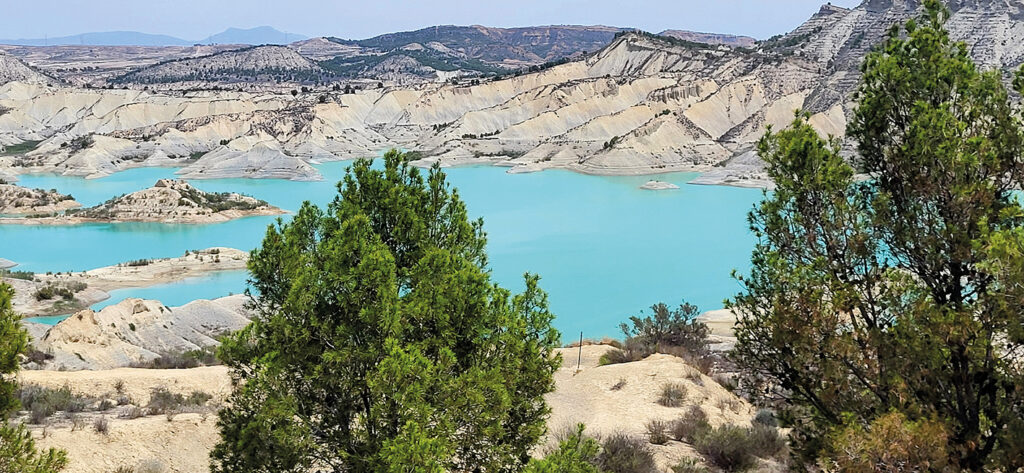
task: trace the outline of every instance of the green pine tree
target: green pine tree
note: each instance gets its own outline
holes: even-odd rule
[[[24,426],[10,423],[7,419],[20,406],[16,394],[17,384],[12,378],[19,368],[19,357],[28,347],[28,335],[21,326],[21,318],[10,308],[14,290],[7,284],[0,282],[0,473],[51,473],[60,471],[67,465],[66,453],[54,449],[38,452],[30,434]]]
[[[223,438],[212,453],[214,471],[278,472],[319,471],[369,472],[520,471],[529,459],[529,451],[544,434],[547,408],[542,396],[554,388],[552,375],[561,362],[554,351],[560,341],[537,277],[526,275],[524,292],[515,296],[493,283],[486,268],[485,237],[480,220],[469,220],[465,206],[437,166],[425,177],[393,150],[384,157],[384,170],[373,168],[368,160],[357,161],[339,184],[340,195],[324,210],[305,203],[291,222],[270,227],[261,246],[252,253],[249,268],[259,297],[254,300],[255,317],[251,325],[228,339],[220,352],[238,382],[219,420]]]
[[[869,178],[855,181],[853,168],[840,157],[839,142],[821,139],[801,113],[789,129],[765,135],[758,148],[778,189],[751,213],[751,226],[759,240],[753,256],[751,274],[740,278],[745,290],[732,302],[738,314],[736,359],[758,382],[756,391],[787,406],[784,417],[794,428],[794,443],[805,462],[845,456],[843,465],[870,464],[872,428],[879,439],[901,429],[906,435],[891,436],[912,443],[923,437],[947,439],[940,452],[923,452],[913,445],[883,445],[889,452],[910,451],[921,462],[903,468],[1013,471],[1024,466],[1024,374],[1020,360],[1024,344],[1024,254],[1024,212],[1013,192],[1021,184],[1024,142],[1020,119],[998,71],[981,72],[970,59],[965,45],[951,41],[943,25],[950,13],[938,0],[927,0],[922,18],[893,29],[887,41],[867,57],[848,136],[857,143],[857,165]],[[893,419],[903,419],[900,428],[893,427]]]

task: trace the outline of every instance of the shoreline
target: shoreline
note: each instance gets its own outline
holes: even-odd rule
[[[95,288],[106,291],[129,288],[146,287],[169,283],[218,271],[243,270],[247,268],[248,253],[238,249],[223,247],[213,247],[199,250],[191,251],[186,256],[144,260],[146,264],[132,265],[136,262],[126,262],[115,265],[102,267],[80,272],[65,273],[45,276],[44,282],[80,281],[88,283],[90,288]]]
[[[409,162],[409,164],[420,169],[429,169],[435,162],[439,162],[442,169],[471,167],[488,167],[505,168],[508,174],[530,173],[551,170],[563,170],[590,176],[617,177],[657,176],[675,173],[698,173],[698,177],[687,184],[745,188],[770,188],[773,184],[769,181],[762,179],[729,179],[725,176],[715,176],[722,168],[704,164],[691,164],[659,168],[590,168],[570,165],[543,163],[532,163],[528,164],[512,162],[506,157],[442,159],[428,157]],[[3,170],[13,172],[13,176],[31,175],[73,177],[91,180],[105,178],[117,173],[136,169],[151,168],[175,168],[171,166],[148,166],[134,165],[99,175],[93,174],[87,175],[50,168],[25,172],[18,172],[18,167],[2,168]],[[256,181],[266,179],[242,175],[237,176],[205,177],[197,180],[222,179],[244,179]],[[74,225],[84,223],[130,223],[134,221],[108,221],[99,220],[70,223],[52,223],[56,225]],[[317,164],[353,161],[361,158],[344,157],[337,159],[318,159]],[[0,219],[0,223],[32,225],[41,223],[16,222],[4,222],[11,219]],[[219,223],[217,222],[170,222],[174,223]],[[368,159],[378,159],[381,153],[378,153]],[[290,180],[286,178],[273,178],[283,180]]]
[[[69,216],[64,215],[45,217],[8,217],[0,218],[0,225],[51,226],[72,226],[90,224],[105,224],[150,223],[174,225],[202,225],[223,223],[235,220],[252,217],[284,215],[290,214],[292,212],[275,207],[267,209],[251,211],[228,210],[207,215],[206,218],[191,218],[178,221],[135,219],[124,220],[116,219],[111,220]]]
[[[218,272],[243,270],[247,269],[248,253],[238,249],[223,247],[213,247],[200,250],[189,251],[187,255],[177,257],[139,260],[77,272],[46,274],[35,274],[34,280],[3,278],[16,289],[14,310],[26,319],[70,314],[109,299],[111,291],[123,289],[141,288],[173,283]],[[79,286],[85,284],[84,288],[74,293],[73,299],[67,300],[57,297],[37,301],[34,295],[38,290],[48,286],[62,288]]]

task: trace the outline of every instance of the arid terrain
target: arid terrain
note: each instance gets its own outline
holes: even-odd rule
[[[0,169],[9,174],[44,171],[95,177],[138,166],[181,166],[184,177],[282,177],[301,180],[320,178],[309,163],[367,156],[393,146],[418,151],[425,165],[437,161],[445,165],[491,163],[510,167],[510,173],[559,168],[594,174],[643,174],[684,170],[708,171],[699,182],[762,186],[759,161],[749,153],[765,126],[787,124],[798,107],[812,113],[811,123],[823,134],[842,135],[850,110],[849,95],[858,80],[860,57],[882,38],[889,25],[913,15],[913,4],[900,1],[885,5],[869,1],[852,10],[826,5],[804,24],[787,34],[746,47],[742,41],[712,44],[635,32],[618,32],[608,45],[566,61],[490,76],[475,72],[446,82],[377,80],[373,85],[320,77],[331,65],[301,55],[349,54],[333,48],[330,53],[307,42],[288,48],[273,46],[239,49],[141,67],[117,80],[129,90],[89,89],[63,85],[10,55],[0,56],[6,65],[0,71],[0,145],[9,146],[38,142],[35,146],[0,159]],[[1024,59],[1024,28],[1010,19],[1020,7],[997,2],[957,5],[949,26],[955,37],[974,39],[973,55],[986,67],[1013,68]],[[398,47],[392,42],[320,42],[321,46]],[[160,83],[189,85],[191,92],[156,92],[143,90]],[[287,83],[294,93],[275,93],[259,84]],[[473,60],[482,61],[498,53],[475,49]],[[409,42],[396,50],[419,51],[424,45]],[[232,75],[243,82],[226,87],[218,82]]]
[[[512,174],[557,170],[608,176],[645,176],[628,189],[666,199],[686,192],[661,173],[701,172],[690,184],[773,188],[755,148],[768,127],[783,128],[803,109],[813,130],[838,139],[843,160],[853,157],[853,146],[845,136],[865,54],[882,42],[891,25],[913,17],[921,3],[914,0],[866,0],[853,9],[825,4],[793,31],[766,39],[671,29],[655,33],[610,26],[538,26],[534,27],[438,26],[359,39],[325,36],[278,43],[221,43],[216,35],[191,45],[0,45],[0,229],[35,230],[41,227],[141,222],[192,227],[289,212],[241,192],[202,192],[188,182],[217,179],[285,179],[304,186],[324,181],[323,163],[378,156],[387,149],[402,149],[415,167],[497,165]],[[21,360],[22,406],[15,419],[27,425],[40,446],[67,450],[70,473],[125,471],[209,472],[209,453],[220,438],[215,415],[232,391],[232,377],[213,355],[224,336],[244,328],[254,316],[249,293],[174,304],[132,297],[101,309],[90,309],[119,289],[157,286],[219,271],[245,271],[250,253],[217,241],[173,258],[142,259],[79,272],[19,272],[16,262],[0,258],[0,281],[14,288],[13,310],[24,317],[68,316],[53,325],[23,321],[33,343]],[[546,400],[551,408],[546,441],[533,452],[538,459],[578,422],[599,439],[622,433],[649,440],[658,421],[668,424],[700,410],[711,426],[751,426],[759,411],[733,383],[730,362],[719,356],[736,345],[734,312],[723,309],[705,312],[698,319],[709,327],[713,366],[662,353],[624,362],[608,362],[617,340],[557,349],[563,360]],[[953,40],[971,39],[969,54],[982,68],[1000,70],[1008,82],[1024,58],[1024,3],[994,0],[952,0],[948,26]],[[86,207],[59,189],[35,189],[17,183],[28,175],[99,179],[137,168],[162,168],[174,178],[147,181],[126,194]],[[690,440],[674,437],[649,445],[662,472],[689,459],[707,463]],[[757,459],[756,471],[786,471],[781,455]],[[60,409],[38,400],[49,396],[62,397]],[[669,386],[677,391],[673,406],[662,401]],[[573,239],[597,238],[581,230]]]
[[[107,411],[82,414],[88,419],[77,421],[86,427],[75,429],[71,422],[58,416],[50,425],[33,426],[33,434],[43,447],[56,446],[68,451],[72,463],[66,471],[73,473],[105,473],[122,466],[141,467],[151,463],[161,465],[169,472],[208,472],[208,453],[219,439],[212,410],[230,393],[230,379],[224,367],[203,367],[170,371],[128,368],[82,372],[22,371],[19,378],[23,383],[58,389],[67,385],[77,394],[95,399],[126,397],[132,400],[130,406],[150,405],[152,390],[161,388],[187,396],[196,391],[211,394],[210,401],[177,415],[144,415],[135,419],[125,415],[132,407],[112,407]],[[597,436],[625,433],[642,437],[647,435],[646,424],[651,420],[673,421],[695,405],[703,409],[712,425],[730,424],[749,426],[755,411],[750,405],[678,358],[666,355],[655,355],[638,362],[599,366],[599,357],[613,348],[603,345],[583,346],[581,368],[577,371],[578,348],[560,349],[564,364],[555,376],[557,389],[546,398],[552,409],[549,424],[553,435],[580,422],[587,424],[588,433]],[[683,459],[700,457],[689,444],[673,440],[653,447],[658,465],[666,470]],[[666,383],[682,383],[686,388],[685,401],[678,407],[665,407],[657,403],[659,394]],[[92,426],[98,416],[109,419],[109,433],[97,433]],[[762,460],[761,471],[784,471],[780,465]]]

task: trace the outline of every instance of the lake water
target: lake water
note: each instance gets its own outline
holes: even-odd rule
[[[684,298],[705,310],[716,309],[740,288],[730,275],[732,269],[747,270],[753,243],[745,215],[762,196],[761,190],[714,186],[685,185],[696,173],[663,174],[657,178],[680,185],[680,190],[650,191],[638,189],[650,177],[615,177],[591,176],[556,170],[527,174],[507,174],[502,167],[482,166],[447,169],[450,182],[458,188],[473,217],[483,217],[489,238],[488,253],[495,281],[519,291],[523,272],[538,273],[564,338],[616,336],[618,323],[661,300],[674,306]],[[221,246],[250,250],[259,244],[272,217],[253,217],[212,225],[177,225],[144,223],[96,224],[56,227],[0,225],[0,256],[20,263],[19,269],[34,271],[79,271],[135,259],[177,256],[187,250]],[[326,178],[323,182],[233,179],[191,181],[201,190],[242,192],[260,198],[286,210],[296,210],[304,199],[324,206],[336,193],[336,185],[349,163],[335,162],[316,166]],[[67,192],[87,206],[150,186],[161,178],[174,178],[174,168],[141,168],[94,180],[50,175],[24,175],[18,184]],[[234,270],[161,286],[114,291],[98,308],[131,297],[153,298],[173,307],[199,298],[214,298],[245,290],[246,272]]]

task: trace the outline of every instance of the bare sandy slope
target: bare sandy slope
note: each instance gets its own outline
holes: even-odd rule
[[[151,390],[158,387],[163,387],[175,393],[187,394],[197,390],[213,395],[215,400],[223,400],[232,390],[227,368],[220,366],[176,370],[161,370],[130,368],[92,371],[57,371],[23,370],[18,373],[19,383],[37,385],[56,389],[68,384],[75,393],[99,397],[105,396],[116,391],[115,386],[121,380],[124,385],[124,393],[143,406],[148,403]]]
[[[42,448],[54,447],[66,450],[71,460],[65,473],[109,473],[122,466],[134,468],[158,465],[163,468],[155,471],[191,473],[208,471],[208,454],[218,437],[215,414],[186,413],[175,416],[170,420],[164,415],[137,418],[132,420],[121,419],[114,413],[106,416],[110,424],[109,435],[100,435],[92,427],[92,420],[99,415],[89,414],[84,429],[73,431],[69,421],[56,423],[47,428],[33,427],[33,433]],[[68,385],[77,393],[98,397],[112,396],[119,381],[123,381],[125,394],[133,399],[138,406],[148,404],[152,388],[163,387],[172,392],[185,395],[195,391],[201,391],[215,396],[210,405],[218,405],[231,392],[230,380],[226,367],[203,367],[187,370],[152,370],[127,368],[99,371],[58,372],[54,371],[22,371],[19,375],[19,382],[57,388]]]
[[[110,473],[123,466],[148,471],[192,473],[209,471],[209,451],[219,438],[215,415],[181,414],[168,421],[165,416],[142,417],[134,420],[110,419],[110,433],[106,435],[96,433],[91,427],[72,432],[70,427],[50,428],[45,438],[38,438],[39,446],[62,448],[69,453],[71,461],[63,473]],[[144,468],[159,465],[151,470]]]
[[[728,423],[748,425],[754,413],[753,408],[681,360],[667,355],[655,355],[643,361],[618,365],[598,366],[599,357],[612,348],[598,345],[583,347],[581,369],[576,368],[578,348],[562,349],[563,366],[556,374],[556,391],[546,397],[553,411],[549,421],[550,430],[555,433],[565,426],[585,422],[589,434],[601,436],[621,432],[643,437],[645,423],[652,419],[671,421],[683,414],[692,404],[702,406],[713,425]],[[146,461],[158,461],[170,472],[206,472],[208,453],[218,439],[213,414],[203,421],[200,415],[179,415],[170,423],[162,416],[129,420],[113,419],[110,436],[97,435],[89,428],[72,433],[70,426],[57,425],[48,429],[46,438],[42,438],[43,428],[34,428],[33,432],[43,446],[64,448],[72,459],[67,473],[106,473],[120,465],[137,466]],[[122,369],[103,371],[64,372],[46,371],[24,372],[19,375],[23,382],[58,387],[67,384],[80,393],[100,396],[113,392],[116,381],[124,380],[126,392],[138,400],[145,399],[152,387],[165,386],[176,392],[207,391],[221,401],[230,390],[230,381],[227,370],[221,366],[185,370],[156,370]],[[666,469],[683,458],[697,455],[689,445],[673,441],[663,446],[653,446],[660,466]],[[656,404],[662,386],[668,382],[683,383],[687,388],[687,403],[680,408],[668,408]],[[626,384],[616,391],[611,388],[622,379]]]
[[[605,345],[583,346],[581,368],[577,371],[578,348],[562,349],[563,366],[555,375],[557,389],[546,398],[553,411],[548,422],[550,432],[558,432],[579,423],[586,424],[588,434],[600,437],[618,433],[624,433],[641,437],[646,437],[646,423],[652,420],[673,421],[694,405],[701,406],[707,414],[711,425],[732,424],[748,425],[755,412],[748,403],[738,398],[707,376],[703,375],[677,357],[655,354],[642,361],[615,365],[598,366],[599,357],[613,348]],[[660,467],[667,470],[684,458],[698,456],[689,445],[674,441],[662,446],[651,445]],[[665,383],[680,383],[687,387],[686,403],[676,408],[663,407],[657,401]],[[613,386],[624,381],[624,385],[616,390]],[[549,446],[555,442],[549,439]]]

